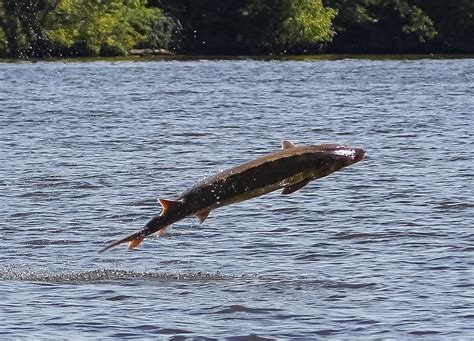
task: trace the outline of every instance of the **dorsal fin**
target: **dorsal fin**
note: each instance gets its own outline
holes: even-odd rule
[[[283,195],[290,194],[300,189],[306,185],[311,181],[309,180],[304,180],[289,186],[284,187],[283,191],[282,192]]]
[[[196,214],[197,219],[198,217],[199,224],[202,224],[208,216],[210,212],[210,209],[206,209],[208,210],[201,211],[197,213]]]
[[[180,204],[180,201],[170,200],[159,198],[158,200],[159,202],[162,206],[162,211],[161,215],[165,215],[169,209]]]
[[[283,140],[282,143],[282,148],[283,150],[291,148],[293,148],[298,147],[295,144],[288,140]]]

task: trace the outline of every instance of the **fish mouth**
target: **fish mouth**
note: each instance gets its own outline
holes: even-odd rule
[[[367,157],[365,150],[363,148],[357,147],[355,149],[354,147],[355,154],[354,159],[354,163],[358,162],[362,160]]]

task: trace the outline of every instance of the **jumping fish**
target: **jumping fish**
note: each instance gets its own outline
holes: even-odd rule
[[[285,139],[282,143],[282,150],[256,159],[220,172],[197,183],[174,200],[157,199],[162,206],[162,211],[160,215],[155,216],[145,225],[143,229],[124,238],[113,242],[106,246],[102,252],[122,243],[129,243],[128,248],[132,249],[140,245],[146,236],[156,233],[160,236],[164,234],[166,227],[189,216],[196,216],[201,224],[205,221],[211,210],[224,206],[257,197],[279,189],[283,188],[282,194],[290,194],[300,189],[312,181],[328,175],[342,168],[360,161],[365,157],[365,151],[361,148],[335,144],[312,145],[299,147]]]

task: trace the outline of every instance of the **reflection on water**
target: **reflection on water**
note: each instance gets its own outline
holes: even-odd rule
[[[242,60],[92,61],[88,63],[51,62],[0,64],[0,256],[1,334],[6,338],[149,338],[179,336],[194,338],[307,338],[316,336],[338,338],[410,338],[428,336],[445,339],[465,339],[472,336],[472,263],[474,214],[472,161],[474,65],[472,59],[432,60]],[[121,247],[99,255],[106,242],[139,229],[160,210],[156,197],[173,199],[196,182],[217,171],[279,149],[283,138],[299,144],[338,143],[363,146],[370,156],[364,161],[313,183],[287,197],[276,193],[213,211],[202,227],[192,218],[174,224],[163,238],[149,238],[139,250],[130,252]]]

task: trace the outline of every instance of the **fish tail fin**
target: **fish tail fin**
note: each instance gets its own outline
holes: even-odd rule
[[[161,215],[152,218],[145,226],[143,229],[116,241],[114,241],[105,246],[100,252],[106,251],[116,246],[124,243],[128,243],[128,249],[132,249],[139,246],[142,242],[146,236],[156,233],[160,236],[165,233],[165,228],[170,224],[169,219],[163,215]]]
[[[128,243],[128,249],[132,249],[139,246],[145,237],[144,233],[141,231],[139,231],[121,239],[110,243],[99,252],[103,252],[108,250],[118,245],[129,242]]]

